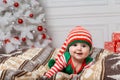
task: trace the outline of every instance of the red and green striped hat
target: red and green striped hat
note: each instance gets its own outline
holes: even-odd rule
[[[89,45],[90,49],[92,48],[92,37],[88,30],[87,30],[84,28],[80,26],[78,26],[76,27],[70,31],[70,33],[68,35],[66,40],[62,46],[59,52],[61,53],[59,54],[64,54],[62,53],[66,52],[67,48],[73,44],[77,42],[85,43]],[[59,56],[59,55],[58,54],[58,56]]]

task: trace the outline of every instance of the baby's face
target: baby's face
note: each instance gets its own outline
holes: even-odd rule
[[[69,47],[69,51],[71,55],[71,57],[78,60],[82,60],[86,58],[89,54],[90,50],[90,48],[87,44],[83,43],[76,43],[74,44]]]

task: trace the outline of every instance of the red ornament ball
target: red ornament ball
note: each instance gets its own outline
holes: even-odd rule
[[[46,34],[43,33],[42,35],[42,39],[46,39]]]
[[[43,31],[43,27],[42,26],[38,26],[37,29],[39,31]]]
[[[33,18],[31,17],[35,16],[31,13],[30,15],[29,13],[29,17]]]
[[[26,40],[25,36],[23,39],[22,37],[22,41],[25,42]]]
[[[13,37],[17,40],[19,40],[19,37],[17,36]]]
[[[9,39],[5,39],[4,42],[6,44],[10,42],[10,40]]]
[[[18,19],[18,23],[21,24],[23,23],[23,19]]]
[[[2,2],[6,4],[8,2],[6,0],[2,0],[4,1]]]
[[[18,7],[19,5],[18,1],[17,3],[16,1],[14,4],[14,7]]]

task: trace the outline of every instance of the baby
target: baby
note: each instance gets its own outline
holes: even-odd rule
[[[84,28],[80,26],[78,26],[76,27],[70,31],[70,32],[66,40],[62,46],[62,49],[61,47],[60,52],[55,60],[53,59],[50,60],[48,64],[48,65],[51,69],[46,73],[45,73],[44,77],[45,75],[48,79],[49,78],[55,74],[55,73],[59,72],[63,72],[69,74],[71,77],[72,79],[73,76],[78,74],[82,72],[83,69],[90,67],[93,63],[93,58],[90,57],[89,54],[92,48],[92,38],[90,33]]]

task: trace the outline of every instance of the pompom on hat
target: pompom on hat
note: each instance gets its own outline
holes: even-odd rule
[[[71,45],[77,42],[84,43],[86,43],[90,48],[91,50],[92,46],[92,37],[88,30],[87,30],[84,28],[80,26],[76,26],[76,27],[72,29],[68,35],[66,40],[59,51],[58,58],[60,56],[65,52],[66,52]]]

